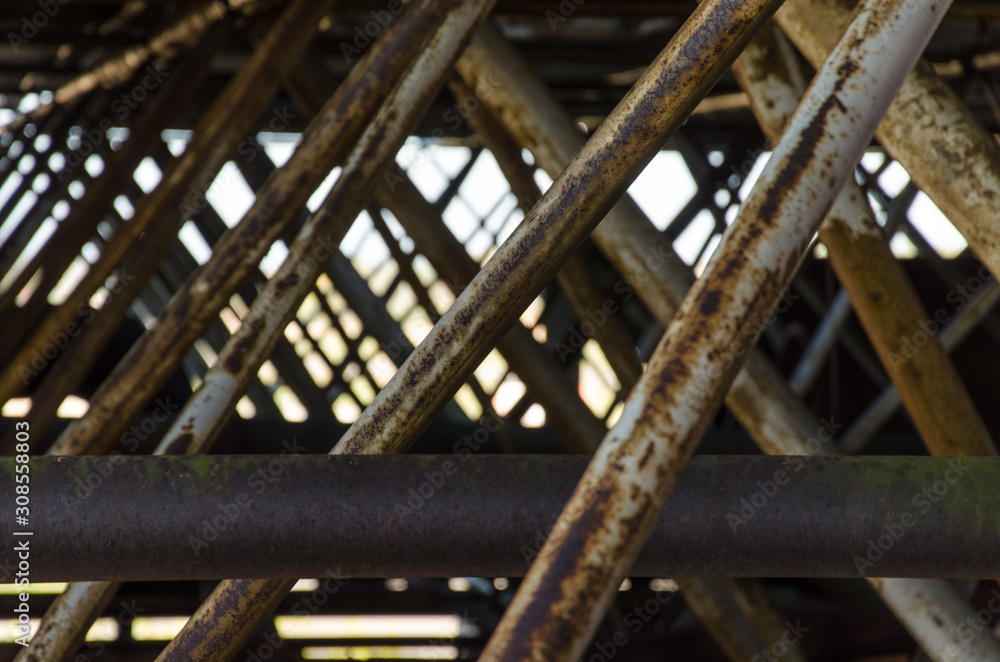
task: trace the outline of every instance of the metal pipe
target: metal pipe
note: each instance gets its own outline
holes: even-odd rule
[[[891,417],[902,403],[899,391],[893,386],[889,386],[879,394],[876,398],[842,435],[841,446],[844,453],[850,454],[859,452],[864,446]],[[969,302],[941,331],[940,340],[946,351],[950,353],[973,331],[981,320],[995,308],[1000,299],[1000,287],[995,280],[990,280]]]
[[[927,326],[928,315],[902,267],[892,254],[885,235],[876,223],[863,191],[852,179],[837,198],[819,229],[819,238],[827,246],[830,261],[884,367],[899,391],[922,439],[931,453],[943,455],[991,455],[996,453],[993,440],[936,333],[939,323],[932,320],[933,328]],[[805,90],[798,61],[787,54],[773,28],[763,32],[744,52],[734,66],[734,74],[751,99],[751,106],[769,140],[777,142]],[[911,353],[906,349],[916,340],[920,350]]]
[[[531,152],[540,168],[556,179],[585,140],[521,55],[493,27],[483,25],[456,67],[458,72],[511,135]],[[613,288],[624,299],[635,295],[643,302],[663,327],[667,327],[695,279],[691,269],[674,253],[671,245],[628,196],[624,195],[592,233],[592,239],[623,277]],[[795,454],[791,441],[809,439],[819,425],[815,417],[789,389],[783,377],[758,350],[752,350],[744,370],[739,373],[726,399],[727,405],[743,427],[768,453]],[[832,450],[824,443],[821,448]]]
[[[198,36],[214,23],[222,20],[229,9],[225,3],[212,0],[189,11],[168,27],[150,38],[147,42],[133,47],[118,55],[103,62],[92,70],[80,75],[55,90],[53,100],[31,112],[20,116],[0,128],[0,136],[15,127],[45,116],[59,105],[68,104],[100,86],[111,87],[123,82],[136,72],[140,66],[154,56],[184,41]]]
[[[861,4],[837,46],[821,67],[809,91],[789,122],[789,127],[705,271],[686,298],[625,407],[620,420],[604,441],[483,653],[480,660],[573,660],[583,651],[695,447],[759,333],[752,321],[772,312],[794,274],[813,235],[862,154],[891,99],[887,93],[898,88],[942,18],[947,4],[926,2],[904,13],[896,3],[875,1]]]
[[[355,453],[397,452],[408,447],[467,375],[471,372],[590,231],[729,65],[730,60],[778,5],[778,0],[759,0],[748,3],[713,2],[701,6],[679,31],[638,82],[501,247],[338,444],[340,450]],[[705,43],[715,44],[707,53],[702,50]]]
[[[982,125],[962,102],[953,89],[935,74],[931,65],[922,59],[907,77],[876,132],[876,138],[903,167],[918,186],[941,210],[968,242],[970,249],[996,277],[1000,274],[1000,228],[996,222],[996,196],[1000,188],[1000,147],[990,131]],[[825,59],[842,28],[852,15],[855,3],[850,0],[789,0],[776,15],[777,22],[792,41],[815,67]]]
[[[583,140],[547,90],[516,51],[494,30],[483,27],[459,63],[457,69],[475,90],[477,95],[536,158],[536,162],[555,178]],[[693,280],[690,270],[671,253],[669,245],[626,195],[594,232],[593,239],[626,278],[622,283],[630,294],[633,290],[666,327]],[[822,426],[790,391],[783,377],[755,349],[727,395],[726,403],[742,425],[766,453],[810,456],[835,450]],[[952,617],[934,619],[920,606],[896,601],[908,591],[892,588],[881,595],[912,632],[934,632],[948,637],[948,630],[940,625]],[[948,591],[947,585],[899,579],[891,581],[912,584],[910,592]]]
[[[633,342],[620,316],[606,314],[602,309],[605,300],[584,259],[576,252],[568,258],[556,276],[560,288],[564,292],[579,320],[592,324],[592,336],[601,349],[619,382],[621,391],[628,394],[643,370]],[[457,77],[448,83],[452,94],[461,106],[468,107],[466,120],[479,136],[498,164],[521,210],[526,214],[542,195],[534,177],[534,168],[523,161],[521,148],[506,132],[487,107],[477,103],[466,103],[476,97],[473,91],[461,78]],[[591,322],[589,316],[602,315],[602,323]]]
[[[724,582],[691,577],[684,579],[681,585],[686,601],[718,644],[734,662],[742,662],[767,647],[767,643],[781,637],[781,628],[772,627],[781,620],[766,601],[757,600],[753,614],[739,606],[751,601],[751,595],[763,594],[763,587],[753,579],[731,587]],[[569,257],[556,276],[559,285],[570,301],[578,319],[592,324],[592,336],[604,353],[619,382],[622,394],[629,394],[643,371],[633,342],[620,316],[609,311],[584,259],[577,253]],[[467,120],[497,161],[522,209],[526,212],[542,194],[534,179],[534,168],[524,162],[520,147],[508,134],[486,105],[466,102],[475,98],[473,90],[459,77],[449,83],[453,95],[463,107],[469,107]],[[785,658],[790,662],[801,659],[793,653]],[[465,253],[459,244],[455,252]]]
[[[368,117],[388,92],[387,81],[396,81],[422,43],[435,20],[440,20],[441,10],[434,2],[429,10],[415,2],[400,20],[390,25],[308,128],[301,144],[287,163],[256,192],[255,202],[240,223],[215,244],[211,260],[189,278],[158,317],[157,325],[145,333],[92,398],[92,408],[58,439],[55,452],[69,455],[88,447],[92,452],[108,449],[111,442],[177,366],[188,349],[247,275],[255,268],[270,245],[305,204],[315,187],[327,176],[334,164],[341,161],[367,122]]]
[[[155,189],[138,202],[133,219],[120,227],[75,289],[60,306],[51,311],[0,376],[0,402],[10,398],[19,381],[18,366],[27,365],[33,355],[52,346],[51,340],[73,324],[79,325],[80,310],[117,267],[121,267],[111,296],[72,344],[77,357],[65,360],[80,374],[74,376],[68,369],[51,371],[46,386],[63,395],[72,389],[72,379],[82,377],[86,370],[78,366],[96,356],[168,250],[181,224],[195,212],[220,168],[236,149],[278,88],[281,78],[293,65],[332,2],[327,0],[318,3],[301,0],[290,4],[272,30],[266,47],[256,52],[216,99],[193,132],[191,141],[182,155],[173,160]]]
[[[444,78],[460,54],[472,32],[493,7],[493,0],[455,0],[445,3],[431,3],[438,13],[424,49],[416,56],[345,160],[342,173],[319,209],[309,219],[290,248],[288,257],[256,298],[244,324],[225,347],[218,363],[180,416],[192,431],[171,442],[190,452],[213,438],[225,410],[217,409],[218,402],[228,402],[230,408],[269,351],[312,284],[318,259],[314,249],[338,243],[375,188],[378,178],[390,178],[392,171],[388,164],[444,83]],[[270,582],[240,580],[220,583],[158,658],[162,660],[185,660],[224,656],[241,646],[272,608],[292,587],[293,581]],[[242,604],[243,609],[233,609],[234,600]],[[331,453],[343,452],[339,445]]]
[[[341,577],[523,576],[584,471],[589,459],[571,455],[443,455],[337,456],[296,454],[296,446],[288,441],[282,454],[254,456],[123,456],[35,457],[31,458],[32,502],[30,528],[5,519],[0,534],[11,540],[12,531],[30,529],[30,574],[34,581],[161,581],[247,577],[276,579],[323,576],[334,570]],[[631,576],[723,576],[822,577],[895,576],[976,578],[996,574],[1000,529],[1000,458],[695,456],[685,470],[641,554],[627,570]],[[18,567],[13,545],[5,545],[0,568]],[[0,507],[13,512],[15,494],[11,489],[0,495]],[[14,476],[14,457],[0,458],[0,474]]]
[[[515,324],[497,341],[497,350],[525,385],[529,396],[545,408],[547,423],[570,452],[591,454],[606,431],[605,427],[580,399],[559,362],[538,344],[529,331],[519,324]],[[453,293],[458,294],[477,276],[478,266],[444,222],[434,205],[427,201],[409,178],[401,174],[392,187],[383,183],[376,189],[375,198],[390,210],[413,240],[417,250],[425,256]]]

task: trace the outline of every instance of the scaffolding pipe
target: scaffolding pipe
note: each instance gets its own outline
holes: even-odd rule
[[[458,65],[458,71],[481,99],[535,157],[537,163],[555,177],[583,141],[572,123],[518,53],[496,31],[483,27]],[[626,279],[627,283],[665,326],[669,325],[676,308],[693,281],[690,270],[670,253],[670,246],[626,195],[595,231],[592,237]],[[755,349],[727,395],[726,402],[737,419],[764,451],[771,454],[812,455],[836,450],[823,427],[792,393],[776,369]],[[916,586],[877,588],[899,619],[913,632],[933,632],[947,638],[952,615],[932,616],[924,606],[896,601],[902,597],[943,592],[939,604],[950,604],[949,585],[925,580],[891,580]]]
[[[0,534],[9,540],[15,531],[30,530],[30,568],[32,581],[165,581],[228,578],[294,578],[323,576],[332,569],[341,577],[522,577],[585,469],[589,458],[570,455],[477,455],[473,454],[361,456],[300,455],[288,440],[281,454],[242,456],[122,456],[38,457],[31,460],[32,509],[29,527],[4,520]],[[997,573],[1000,538],[1000,458],[725,456],[694,456],[628,575],[642,577],[711,576],[828,577],[888,576],[977,578]],[[6,545],[0,562],[9,582],[19,560],[12,545]],[[0,458],[0,475],[14,477],[15,458]],[[11,489],[0,495],[0,507],[13,512],[15,495]]]

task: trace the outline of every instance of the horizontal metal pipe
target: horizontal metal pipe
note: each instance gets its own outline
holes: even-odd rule
[[[588,458],[575,456],[339,456],[296,455],[288,451],[280,456],[32,457],[30,464],[30,515],[27,527],[4,517],[0,537],[6,540],[0,565],[0,582],[11,582],[20,562],[15,544],[27,542],[30,581],[167,580],[255,577],[523,576],[585,469]],[[1000,572],[1000,458],[729,456],[698,456],[693,458],[630,573],[635,576],[773,576],[988,577]],[[14,458],[1,458],[0,467],[9,488],[0,493],[0,512],[15,513]]]

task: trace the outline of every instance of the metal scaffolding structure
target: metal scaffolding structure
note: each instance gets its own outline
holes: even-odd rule
[[[2,661],[347,659],[618,660],[1000,660],[1000,512],[996,450],[1000,238],[1000,9],[987,0],[561,0],[17,0],[0,13],[0,292],[0,532]]]

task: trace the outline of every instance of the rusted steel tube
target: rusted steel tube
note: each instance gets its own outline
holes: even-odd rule
[[[606,432],[605,426],[582,402],[565,375],[563,367],[536,342],[528,330],[516,323],[497,343],[497,349],[525,385],[529,395],[544,407],[548,424],[570,452],[591,454]],[[447,227],[440,215],[408,178],[401,175],[391,188],[383,182],[376,190],[375,198],[391,211],[412,239],[418,251],[424,255],[456,295],[474,279],[480,269]]]
[[[843,452],[849,454],[859,452],[864,446],[891,417],[902,403],[899,393],[894,386],[889,386],[881,393],[841,436],[840,444]],[[943,327],[940,333],[940,339],[946,351],[950,352],[962,342],[968,334],[975,329],[978,324],[1000,301],[1000,287],[995,280],[991,280],[980,292],[975,295],[963,309],[955,314],[954,318]]]
[[[429,455],[355,456],[298,455],[291,441],[281,454],[256,456],[93,456],[32,458],[31,576],[37,581],[210,579],[223,577],[290,578],[322,576],[332,567],[343,577],[523,576],[539,546],[585,470],[588,458],[569,455]],[[736,575],[790,577],[924,576],[979,577],[996,573],[1000,540],[1000,494],[995,489],[1000,459],[911,457],[817,458],[761,456],[697,456],[692,459],[643,550],[628,571],[633,576]],[[1,551],[0,568],[17,567],[11,544]],[[0,458],[0,475],[13,475],[14,458]],[[0,507],[14,507],[13,490],[0,495]],[[0,535],[9,536],[15,525],[8,517],[0,526]],[[93,526],[98,519],[114,526]]]
[[[484,651],[481,660],[573,660],[582,653],[711,418],[756,338],[750,320],[772,312],[791,280],[814,233],[866,147],[883,112],[943,16],[946,5],[928,3],[903,13],[900,3],[875,1],[861,4],[836,48],[820,69],[807,94],[790,121],[788,129],[701,278],[695,283],[627,402],[619,422],[608,434]]]
[[[590,321],[588,315],[603,315],[604,322],[593,326],[593,337],[605,355],[621,386],[623,392],[628,393],[640,376],[642,369],[634,344],[619,316],[609,314],[601,308],[605,302],[587,266],[577,253],[568,258],[556,277],[560,287],[569,300],[579,320]],[[496,160],[523,212],[528,212],[542,194],[534,178],[534,168],[524,162],[519,145],[513,141],[485,106],[478,104],[469,104],[467,121],[481,138],[484,145]],[[474,98],[474,92],[460,79],[456,78],[448,83],[453,95],[464,108],[466,101]]]
[[[991,455],[997,453],[993,441],[938,336],[926,330],[928,315],[902,267],[891,252],[885,235],[875,221],[863,190],[853,181],[849,181],[835,202],[819,230],[819,238],[828,249],[830,261],[887,372],[895,384],[925,444],[934,455]],[[798,70],[798,62],[783,49],[773,27],[762,32],[734,64],[733,72],[751,100],[751,106],[766,136],[774,143],[780,138],[805,89],[802,72]],[[927,336],[926,342],[913,356],[904,356],[902,347],[911,342],[915,334]]]
[[[519,53],[491,26],[483,25],[455,68],[511,135],[533,154],[539,166],[555,179],[583,143],[584,139]],[[663,326],[667,327],[695,279],[691,269],[675,254],[669,241],[652,224],[629,196],[625,194],[591,235],[595,243],[623,276],[620,286],[629,296],[634,292]],[[780,373],[758,351],[752,350],[745,366],[734,382],[725,402],[747,432],[769,453],[794,454],[790,441],[812,437],[819,424],[798,398],[792,394]]]
[[[488,11],[492,3],[481,0],[465,0],[445,20],[439,32],[451,38],[437,38],[433,46],[422,53],[391,94],[348,157],[338,179],[318,210],[310,216],[289,248],[286,259],[257,295],[240,328],[221,350],[217,363],[207,372],[198,391],[191,397],[157,450],[165,454],[200,453],[212,442],[262,363],[268,357],[304,298],[311,290],[321,267],[331,260],[340,242],[366,201],[380,176],[441,86],[451,64],[459,55],[463,37]]]
[[[593,228],[628,185],[726,69],[739,50],[779,4],[777,0],[762,0],[741,3],[713,2],[700,6],[565,170],[381,392],[337,444],[343,452],[397,452],[408,447],[467,376]],[[709,53],[702,52],[705,43],[714,44]]]
[[[775,640],[765,638],[750,626],[747,615],[724,578],[688,577],[674,576],[685,601],[698,618],[701,623],[728,657],[735,662],[744,662],[768,647],[768,642]]]
[[[456,0],[449,3],[434,3],[440,18],[422,50],[387,98],[385,104],[364,131],[346,160],[338,180],[318,211],[311,216],[290,248],[289,256],[258,296],[248,314],[248,320],[226,346],[219,363],[227,372],[204,400],[235,400],[242,391],[239,382],[243,371],[252,375],[285,325],[311,284],[311,266],[302,274],[303,256],[310,257],[316,242],[322,246],[323,232],[345,232],[372,192],[379,176],[389,178],[388,164],[444,82],[444,78],[460,54],[475,27],[488,14],[494,0]],[[163,660],[213,659],[227,656],[246,641],[254,629],[289,589],[292,583],[238,580],[220,583],[158,659]],[[203,417],[202,429],[211,434],[212,412]],[[199,443],[193,438],[182,442],[188,446]],[[344,453],[339,445],[331,453]],[[243,608],[233,609],[234,600]],[[220,622],[219,612],[226,613]]]
[[[931,65],[921,60],[907,78],[876,132],[876,138],[906,170],[916,184],[940,209],[966,239],[971,250],[995,276],[1000,276],[1000,227],[996,222],[996,197],[1000,192],[1000,147],[992,134],[974,116],[949,86],[935,74]],[[851,0],[789,0],[776,16],[778,23],[791,40],[814,66],[823,61],[855,7]]]
[[[222,237],[214,248],[212,259],[185,282],[159,316],[156,326],[144,335],[95,394],[89,412],[66,431],[56,444],[57,453],[70,454],[88,447],[94,451],[107,450],[107,443],[122,433],[123,427],[179,364],[190,345],[201,334],[245,277],[254,269],[274,239],[284,230],[335,164],[343,159],[374,109],[386,96],[389,81],[396,81],[426,37],[427,31],[443,18],[437,2],[428,7],[420,0],[408,7],[401,20],[390,25],[333,96],[315,121],[311,123],[300,145],[288,162],[257,191],[255,202],[237,227]]]
[[[48,662],[65,659],[80,647],[87,631],[94,621],[102,614],[121,584],[117,582],[77,582],[69,585],[56,599],[47,611],[37,630],[30,640],[30,646],[22,648],[14,662]]]
[[[590,320],[593,315],[603,315],[601,323],[593,323],[593,337],[604,353],[619,382],[622,394],[630,392],[643,371],[633,342],[619,316],[610,311],[583,259],[577,253],[569,257],[555,277],[580,320]],[[749,601],[749,596],[736,596],[724,582],[713,583],[704,578],[685,578],[681,585],[686,601],[696,613],[704,626],[732,661],[741,662],[751,657],[781,635],[780,629],[769,628],[757,630],[737,604]],[[522,209],[527,212],[541,194],[533,175],[533,169],[524,162],[519,145],[511,138],[485,105],[464,103],[474,97],[474,92],[461,79],[454,79],[449,84],[452,93],[463,107],[469,107],[467,120],[497,161]],[[758,605],[759,611],[771,614],[774,618],[763,617],[760,621],[781,621],[767,605]],[[464,251],[456,240],[455,253],[464,255]],[[558,431],[563,427],[553,419],[553,425]],[[508,333],[498,346],[502,348],[505,340],[513,334]],[[443,223],[439,222],[441,229],[448,232]]]

